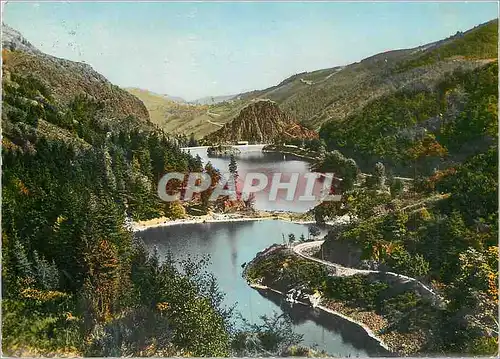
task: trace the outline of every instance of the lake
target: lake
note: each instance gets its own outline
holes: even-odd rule
[[[280,243],[292,232],[298,239],[302,233],[308,237],[308,225],[275,220],[263,220],[261,221],[189,224],[152,228],[138,233],[150,251],[156,246],[161,257],[170,252],[177,259],[210,257],[210,262],[207,269],[217,278],[221,290],[226,294],[225,303],[230,306],[236,303],[235,311],[241,313],[243,317],[253,322],[259,321],[260,315],[271,315],[273,311],[289,313],[294,323],[294,330],[304,336],[303,345],[316,346],[334,356],[388,356],[387,352],[383,349],[357,325],[319,310],[298,304],[291,305],[281,296],[275,293],[251,289],[242,276],[242,264],[251,261],[258,252],[275,243]],[[259,151],[243,153],[237,160],[240,169],[246,171],[261,167],[269,171],[308,171],[308,163],[292,157],[283,160],[283,156],[278,154],[265,154]],[[270,203],[265,196],[256,196],[256,207],[260,209],[282,210],[303,212],[307,210],[311,204],[306,205],[295,201],[283,201],[279,203]],[[218,168],[227,167],[229,160],[220,158],[209,158],[213,165]],[[195,149],[205,163],[208,159],[205,149]],[[322,228],[322,234],[326,234],[327,228]]]
[[[242,151],[240,155],[235,156],[238,168],[238,172],[240,187],[246,175],[251,172],[256,172],[265,174],[269,183],[264,190],[256,193],[256,199],[255,208],[259,210],[305,212],[315,206],[316,201],[298,201],[298,198],[304,194],[307,179],[303,175],[309,172],[309,163],[293,155],[286,155],[278,153],[263,153],[262,150],[263,145],[249,145],[245,146],[233,146]],[[271,185],[271,179],[275,173],[281,173],[281,182],[286,183],[290,181],[290,175],[295,173],[299,174],[298,184],[292,200],[286,200],[286,191],[282,189],[278,191],[276,201],[269,201],[269,192]],[[199,155],[204,163],[211,162],[214,167],[218,169],[223,173],[228,173],[229,158],[225,157],[209,157],[207,154],[207,147],[185,148],[185,150],[189,152],[194,156]],[[318,180],[315,185],[312,193],[319,197],[323,186]]]

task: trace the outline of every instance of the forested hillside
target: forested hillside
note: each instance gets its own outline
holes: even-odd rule
[[[343,295],[327,292],[356,310],[371,310],[389,320],[388,330],[404,334],[422,330],[416,352],[445,354],[492,355],[498,352],[498,64],[496,58],[474,69],[458,69],[446,74],[436,85],[415,84],[369,102],[366,106],[342,121],[331,121],[322,126],[320,133],[328,148],[313,165],[321,171],[335,171],[342,175],[342,201],[323,203],[314,209],[316,219],[320,222],[342,215],[349,215],[352,222],[331,232],[321,248],[322,258],[351,267],[389,271],[417,278],[435,290],[444,299],[445,307],[426,309],[425,302],[402,296],[391,298],[391,310],[386,311],[387,295],[381,293],[360,304],[347,299],[359,294],[352,281],[340,279],[335,285],[343,289]],[[467,40],[490,38],[483,26],[473,37],[464,35],[454,42],[445,42],[437,53],[441,56],[464,55],[475,57],[495,55],[491,47],[479,47],[486,52],[472,51]],[[395,175],[411,177],[405,183]],[[431,61],[423,56],[423,62]]]
[[[405,186],[400,181],[386,174],[384,166],[379,162],[373,172],[373,177],[368,177],[363,184],[344,188],[341,202],[324,203],[314,209],[318,222],[340,215],[348,215],[353,221],[330,232],[317,255],[321,258],[350,267],[392,272],[416,278],[434,290],[442,299],[443,306],[432,306],[411,290],[404,295],[400,293],[390,295],[382,291],[370,297],[349,278],[337,278],[334,289],[328,284],[324,288],[328,296],[355,310],[371,311],[389,321],[382,334],[393,332],[403,335],[418,333],[417,342],[401,350],[411,353],[440,354],[494,355],[498,350],[498,154],[496,138],[491,147],[476,155],[468,158],[464,163]],[[380,284],[376,279],[372,286]]]
[[[6,355],[165,356],[183,355],[204,356],[228,356],[234,349],[245,354],[245,342],[232,346],[234,335],[230,310],[222,306],[222,297],[212,276],[205,273],[200,262],[186,262],[180,266],[168,258],[164,261],[156,253],[149,255],[125,225],[131,219],[146,219],[165,215],[173,219],[184,214],[184,208],[178,203],[162,203],[156,197],[156,187],[159,177],[167,171],[202,171],[201,162],[180,150],[176,139],[167,136],[150,122],[143,104],[135,97],[112,85],[88,66],[50,57],[34,50],[25,39],[15,33],[3,52],[2,157],[2,350]]]
[[[288,113],[299,121],[318,128],[327,121],[343,121],[374,100],[402,89],[423,86],[434,86],[446,74],[460,68],[469,70],[481,66],[497,58],[498,28],[498,20],[493,20],[463,33],[458,33],[444,40],[414,48],[384,52],[343,67],[338,67],[297,74],[285,80],[276,86],[267,89],[240,94],[242,100],[249,100],[259,98],[267,98],[277,102],[282,110]]]
[[[318,223],[332,222],[336,224],[322,243],[318,241],[315,256],[322,261],[311,261],[297,255],[297,248],[276,245],[258,254],[255,260],[246,267],[247,278],[252,282],[291,294],[312,295],[324,305],[365,324],[387,343],[393,352],[403,355],[498,355],[498,117],[498,66],[496,61],[485,66],[471,71],[456,71],[448,76],[434,89],[423,88],[400,92],[373,102],[340,126],[331,122],[322,129],[321,135],[328,143],[329,149],[320,146],[311,157],[316,158],[311,167],[316,171],[337,174],[341,179],[335,189],[341,200],[321,203],[312,210]],[[350,220],[343,223],[338,221],[338,216],[346,216]],[[407,167],[409,178],[398,177]],[[288,242],[293,245],[297,239],[290,233]],[[416,280],[422,285],[418,288],[413,285]],[[341,270],[355,274],[340,274]]]
[[[318,149],[313,167],[316,171],[337,173],[342,179],[337,189],[342,201],[321,203],[312,211],[320,224],[346,214],[351,221],[330,232],[316,256],[324,260],[352,268],[395,273],[415,278],[432,290],[440,305],[431,302],[410,286],[396,291],[387,281],[365,274],[333,278],[325,273],[324,267],[281,250],[274,255],[257,259],[255,279],[274,284],[284,281],[294,288],[318,295],[343,313],[355,315],[389,342],[394,350],[408,354],[424,353],[434,355],[493,355],[498,353],[498,98],[497,20],[421,50],[410,60],[401,61],[393,69],[394,73],[427,70],[443,61],[485,59],[472,66],[451,67],[430,82],[418,77],[403,87],[371,99],[343,118],[332,119],[321,126],[320,137],[326,147]]]
[[[474,70],[459,69],[445,75],[441,81],[434,86],[428,86],[421,84],[409,86],[390,95],[384,96],[369,103],[362,109],[342,121],[331,121],[322,126],[320,135],[325,141],[329,149],[337,149],[346,155],[355,159],[363,170],[369,170],[379,161],[383,162],[395,172],[410,176],[431,174],[433,170],[448,167],[488,148],[496,137],[498,128],[497,119],[498,65],[497,60]]]

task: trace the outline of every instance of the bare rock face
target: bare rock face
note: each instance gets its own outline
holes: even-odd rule
[[[247,141],[257,143],[269,143],[278,138],[302,138],[306,139],[319,137],[316,132],[305,128],[298,123],[289,115],[281,110],[275,102],[268,100],[258,100],[251,103],[242,109],[237,117],[217,131],[211,134],[206,138],[209,142],[220,143],[232,143],[238,141]]]
[[[149,122],[149,114],[143,103],[136,97],[109,82],[106,78],[97,72],[88,64],[62,59],[45,54],[38,50],[17,31],[2,23],[3,38],[2,36],[3,53],[2,51],[4,81],[9,81],[11,73],[22,76],[32,76],[40,81],[49,89],[58,105],[66,106],[77,96],[81,94],[103,102],[104,116],[109,119],[122,119],[132,115],[141,121]]]
[[[41,52],[32,45],[28,40],[23,37],[21,33],[5,24],[2,24],[2,48],[6,50],[13,51],[22,51],[27,53],[36,54],[41,54]]]

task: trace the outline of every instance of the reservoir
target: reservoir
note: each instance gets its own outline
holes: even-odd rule
[[[260,322],[260,316],[286,312],[290,314],[294,324],[294,330],[304,336],[304,340],[301,344],[323,350],[333,356],[388,356],[387,352],[382,348],[357,325],[317,309],[286,302],[282,296],[268,291],[259,291],[251,288],[242,277],[242,264],[251,261],[257,253],[275,243],[280,243],[292,232],[298,240],[301,234],[308,238],[308,225],[276,220],[263,220],[259,221],[216,223],[182,224],[171,226],[152,228],[138,233],[150,251],[156,246],[161,257],[170,252],[174,258],[180,260],[184,258],[199,259],[208,256],[210,260],[207,269],[216,277],[221,291],[225,293],[225,302],[228,307],[236,304],[235,311],[251,322]],[[271,171],[308,171],[309,164],[299,159],[290,157],[283,159],[283,155],[262,153],[258,151],[243,153],[237,158],[238,168],[246,171],[255,168]],[[265,196],[256,198],[255,207],[259,209],[305,212],[315,203],[308,204],[286,201],[279,203],[270,203]],[[216,168],[226,168],[230,160],[223,158],[207,158],[206,148],[197,148],[194,154],[199,154],[205,164],[209,159]],[[327,228],[322,228],[322,234],[326,233]]]

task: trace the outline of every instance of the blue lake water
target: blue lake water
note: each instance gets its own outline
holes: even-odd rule
[[[189,258],[194,259],[209,255],[210,261],[207,269],[217,278],[221,290],[226,294],[225,303],[229,306],[236,304],[235,310],[245,318],[253,322],[259,321],[261,315],[286,312],[290,314],[294,324],[294,330],[304,336],[303,345],[316,346],[334,356],[388,356],[385,351],[357,325],[315,309],[297,304],[292,306],[281,296],[274,293],[252,289],[242,277],[242,264],[254,258],[257,253],[275,243],[282,243],[283,236],[287,237],[289,233],[294,233],[297,239],[301,234],[308,235],[308,225],[275,220],[219,223],[185,224],[167,227],[152,228],[138,233],[150,250],[156,246],[161,256],[169,252],[177,259]],[[282,156],[274,154],[264,154],[260,152],[243,154],[237,159],[239,168],[246,171],[257,167],[273,171],[308,171],[309,163],[290,157],[284,161]],[[314,203],[301,203],[293,202],[270,203],[265,195],[257,198],[256,207],[260,209],[282,210],[304,212]],[[214,158],[207,159],[206,149],[196,149],[204,161],[210,160],[215,167],[222,168],[228,165],[228,159]],[[322,228],[324,234],[327,228]]]

